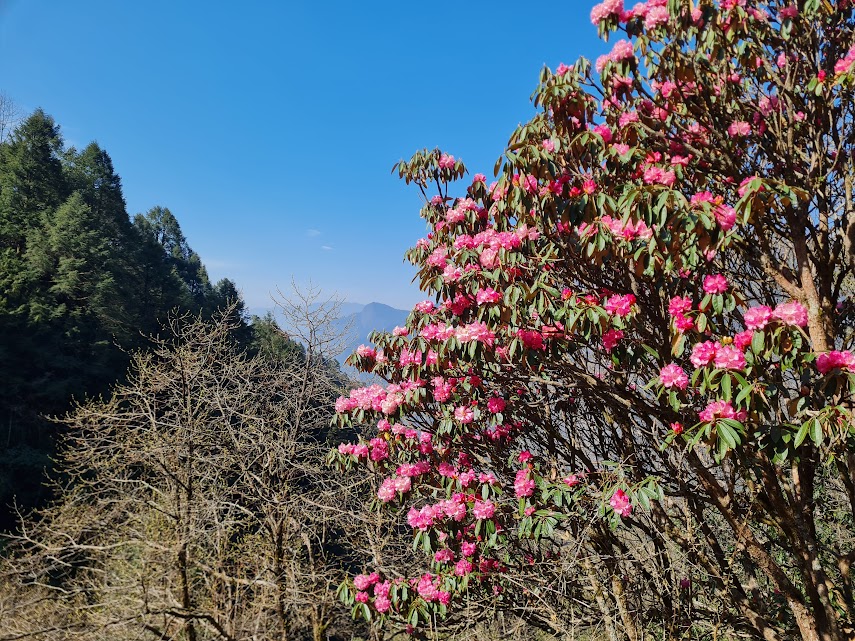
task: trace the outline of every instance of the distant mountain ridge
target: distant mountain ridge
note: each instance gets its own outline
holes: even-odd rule
[[[353,351],[361,344],[369,344],[368,335],[374,331],[391,331],[397,326],[404,326],[410,311],[397,309],[379,302],[372,302],[351,313],[341,317],[336,323],[343,332],[347,328],[347,349],[336,359],[342,364]]]

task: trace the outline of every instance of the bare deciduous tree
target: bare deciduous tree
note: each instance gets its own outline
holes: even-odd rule
[[[332,399],[340,392],[345,378],[324,354],[327,337],[316,321],[326,312],[304,313],[306,342],[277,361],[238,353],[231,342],[229,315],[212,324],[185,317],[171,321],[172,340],[158,342],[152,351],[135,355],[128,383],[117,388],[109,401],[93,401],[79,406],[64,420],[67,430],[61,463],[64,478],[56,503],[22,525],[0,580],[0,639],[110,639],[263,640],[350,638],[354,625],[335,597],[336,587],[355,560],[353,513],[347,505],[365,493],[325,466]]]

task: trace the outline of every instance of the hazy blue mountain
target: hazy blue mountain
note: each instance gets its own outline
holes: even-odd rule
[[[397,309],[381,303],[373,302],[363,306],[359,311],[345,315],[338,320],[339,327],[343,329],[349,326],[347,343],[349,347],[337,358],[341,363],[361,344],[369,344],[368,335],[374,331],[392,331],[395,326],[403,326],[410,311]]]

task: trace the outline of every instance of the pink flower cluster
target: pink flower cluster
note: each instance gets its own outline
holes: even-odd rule
[[[624,337],[624,333],[622,330],[610,329],[602,335],[602,342],[604,347],[607,352],[611,352]]]
[[[670,364],[665,366],[660,370],[659,379],[661,384],[666,388],[675,387],[684,391],[688,385],[689,381],[687,376],[682,368],[675,364]]]
[[[837,350],[821,354],[817,357],[816,366],[819,373],[823,375],[827,374],[834,369],[839,369],[851,371],[855,370],[855,356],[849,351],[835,351]]]
[[[706,341],[694,345],[690,360],[696,368],[704,367],[712,363],[719,369],[736,370],[743,370],[746,365],[745,356],[741,347],[735,344],[731,345],[723,345],[719,342]],[[740,345],[744,345],[745,334],[740,334]]]
[[[801,327],[805,327],[808,323],[808,315],[807,310],[802,304],[797,301],[792,301],[787,303],[781,304],[776,307],[773,313],[774,317],[786,325]]]
[[[398,492],[404,494],[410,491],[411,487],[411,478],[408,476],[395,476],[383,480],[377,494],[378,498],[385,503],[393,500]]]
[[[415,587],[418,594],[427,602],[438,602],[446,606],[450,601],[451,596],[449,592],[440,590],[441,580],[439,576],[435,577],[427,572],[418,581]]]
[[[450,499],[443,500],[433,505],[425,505],[421,509],[411,508],[408,513],[407,518],[408,523],[412,528],[424,531],[433,526],[436,522],[447,518],[457,522],[462,521],[465,517],[467,512],[466,505],[466,496],[462,493],[457,493]]]
[[[614,236],[618,237],[630,242],[637,239],[648,240],[653,237],[653,230],[642,220],[638,220],[634,222],[630,220],[624,223],[621,219],[616,219],[606,215],[601,218],[601,221]]]
[[[694,325],[693,319],[685,315],[692,310],[693,304],[691,298],[687,297],[673,296],[669,302],[669,313],[672,317],[675,329],[681,333],[690,330]]]
[[[748,413],[744,410],[736,411],[729,402],[719,400],[710,402],[704,410],[698,414],[700,422],[714,422],[720,419],[731,419],[742,422],[746,419]]]
[[[443,169],[449,169],[454,167],[455,161],[454,156],[446,154],[442,154],[438,162],[439,167]]]
[[[480,305],[489,304],[500,302],[503,298],[502,294],[494,289],[489,287],[478,290],[476,297],[476,303]]]
[[[632,309],[636,302],[636,297],[632,294],[628,294],[624,295],[615,295],[609,298],[604,305],[604,309],[611,315],[616,315],[622,318],[628,316],[632,311]]]
[[[546,349],[543,340],[543,336],[540,332],[533,330],[518,329],[516,333],[520,340],[526,348],[537,351]]]
[[[715,275],[708,275],[704,278],[703,287],[704,292],[711,294],[721,294],[727,291],[729,285],[727,280],[722,274],[717,274]]]
[[[422,386],[424,381],[405,380],[400,384],[391,384],[385,388],[375,384],[370,386],[352,390],[348,397],[341,396],[336,400],[335,409],[338,413],[348,412],[356,409],[377,411],[388,415],[396,412],[400,406],[407,402],[410,392]]]
[[[847,53],[845,57],[839,60],[835,63],[834,70],[835,74],[842,74],[851,72],[855,66],[855,45],[853,45]]]
[[[622,517],[629,517],[632,511],[632,506],[628,496],[622,489],[617,489],[609,501],[610,505],[615,512]]]
[[[486,520],[492,518],[495,513],[495,504],[488,500],[476,499],[472,509],[473,516],[479,520]]]
[[[624,0],[606,0],[594,6],[591,11],[590,17],[592,24],[597,25],[604,20],[612,16],[619,17],[624,13]]]
[[[514,483],[515,494],[517,498],[527,497],[532,496],[536,483],[531,477],[529,469],[524,469],[517,471]]]
[[[434,388],[433,394],[434,398],[438,402],[446,402],[451,396],[455,387],[455,382],[451,380],[447,380],[440,376],[432,378],[431,382]]]
[[[743,316],[746,328],[750,330],[762,330],[769,322],[773,316],[773,309],[767,306],[762,305],[753,307],[746,311]]]
[[[659,185],[663,185],[668,187],[672,187],[676,180],[676,173],[672,170],[666,170],[657,166],[650,166],[644,170],[643,177],[644,184]]]

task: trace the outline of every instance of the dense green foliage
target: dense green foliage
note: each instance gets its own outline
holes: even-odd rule
[[[157,333],[167,312],[175,308],[205,315],[241,298],[234,283],[226,279],[212,285],[199,255],[190,248],[175,216],[167,208],[156,206],[147,213],[128,217],[120,179],[107,152],[94,142],[80,150],[65,147],[58,124],[40,109],[20,123],[0,145],[0,381],[0,530],[11,523],[7,507],[13,496],[26,508],[44,499],[43,470],[49,463],[56,426],[45,417],[65,412],[71,399],[104,394],[123,375],[128,363],[128,352],[145,346],[147,336]],[[241,318],[238,341],[249,348],[253,340],[240,302],[236,312]],[[262,331],[269,333],[276,329],[266,322]]]

